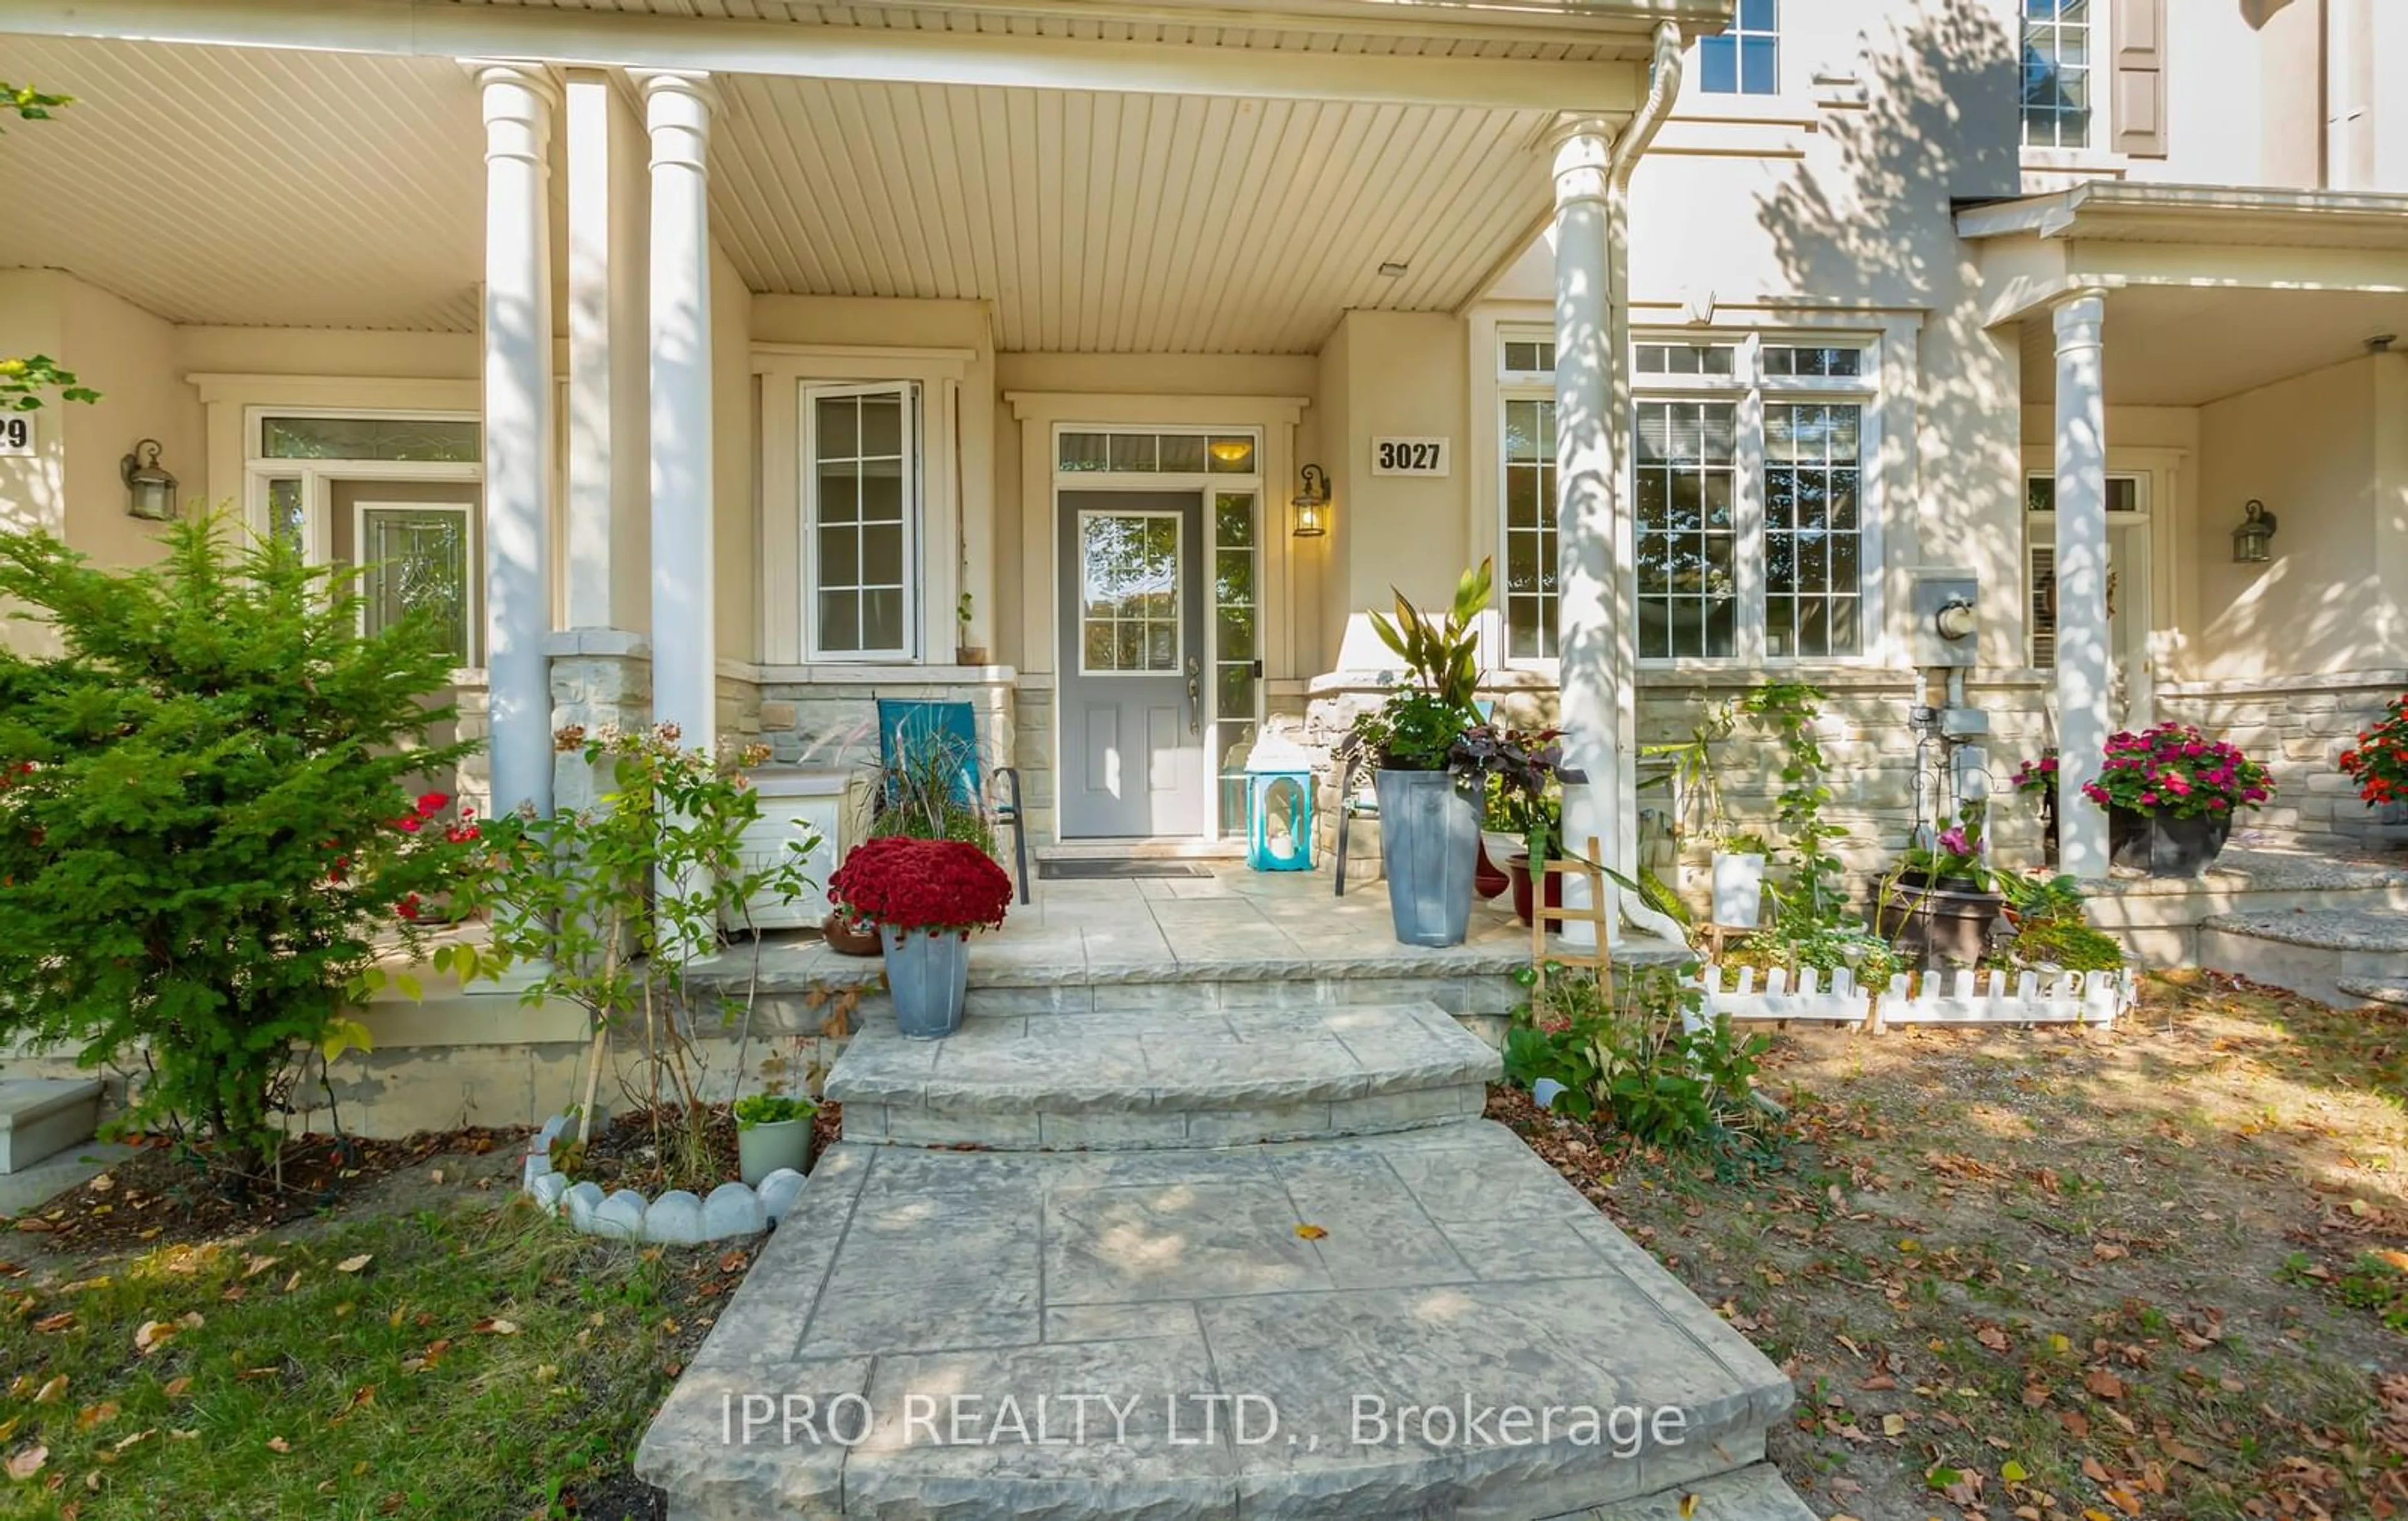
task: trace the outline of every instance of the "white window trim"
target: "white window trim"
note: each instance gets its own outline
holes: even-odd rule
[[[2114,138],[2112,107],[2114,54],[2111,18],[2113,7],[2104,0],[2095,0],[2088,18],[2088,78],[2090,93],[2084,144],[2026,144],[2022,93],[2026,22],[2018,4],[2015,19],[2016,136],[2023,167],[2037,170],[2122,170],[2128,160],[2112,149]],[[2102,75],[2107,87],[2102,93]]]
[[[1184,642],[1190,597],[1203,589],[1186,585],[1185,562],[1184,511],[1149,509],[1082,509],[1078,510],[1079,540],[1083,547],[1086,524],[1096,518],[1140,518],[1168,521],[1173,526],[1174,606],[1173,612],[1174,651],[1171,669],[1099,669],[1089,666],[1084,637],[1086,620],[1083,607],[1078,610],[1080,637],[1075,642],[1079,653],[1079,676],[1083,679],[1130,679],[1152,680],[1177,679],[1182,675],[1189,653]],[[1208,649],[1218,642],[1210,627],[1205,630]],[[1208,700],[1202,705],[1208,711],[1215,705]],[[1200,573],[1209,575],[1211,567],[1204,565]],[[1208,754],[1207,770],[1212,769]],[[1211,508],[1208,497],[1206,510]]]
[[[482,643],[482,608],[480,578],[477,573],[481,552],[481,513],[469,509],[466,504],[400,501],[386,502],[363,499],[353,504],[352,542],[356,550],[366,543],[366,524],[367,513],[377,509],[458,513],[464,521],[466,564],[464,578],[465,588],[466,645],[473,653]],[[364,602],[360,610],[359,629],[366,636],[367,608]],[[364,572],[368,562],[361,561]]]
[[[916,624],[909,631],[922,655],[884,665],[951,666],[955,647],[957,596],[967,587],[980,599],[973,629],[994,627],[992,566],[991,426],[963,398],[980,357],[971,350],[754,343],[751,354],[759,390],[759,607],[755,634],[765,667],[803,667],[810,606],[806,593],[804,385],[889,385],[910,381],[921,385]],[[850,667],[882,662],[846,659],[824,663]]]
[[[802,384],[796,393],[797,432],[801,452],[796,466],[802,490],[802,538],[801,639],[807,664],[910,664],[920,662],[919,632],[921,586],[924,579],[920,548],[925,508],[922,495],[926,424],[924,394],[916,381],[884,381],[864,383]],[[905,418],[902,454],[903,544],[902,548],[903,643],[893,648],[831,652],[819,644],[817,610],[822,588],[818,543],[819,511],[815,403],[828,398],[892,395],[899,399]]]

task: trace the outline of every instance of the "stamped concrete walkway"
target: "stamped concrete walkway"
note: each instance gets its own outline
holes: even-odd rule
[[[1185,1010],[974,1018],[950,1040],[920,1046],[871,1026],[829,1076],[848,1122],[642,1442],[638,1471],[667,1492],[672,1521],[806,1517],[1400,1521],[1670,1518],[1687,1495],[1712,1521],[1812,1521],[1762,1459],[1764,1433],[1793,1399],[1782,1373],[1507,1131],[1471,1114],[1495,1054],[1431,1005],[1321,1010]],[[1268,1132],[1311,1138],[1274,1143],[1207,1144]]]

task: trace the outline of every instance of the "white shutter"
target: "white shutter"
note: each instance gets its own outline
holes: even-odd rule
[[[2055,608],[2055,567],[2053,544],[2034,543],[2028,545],[2028,599],[2031,634],[2031,666],[2045,670],[2054,667],[2057,629]]]

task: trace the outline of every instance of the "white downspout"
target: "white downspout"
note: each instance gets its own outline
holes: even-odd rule
[[[1626,438],[1631,426],[1628,260],[1629,188],[1634,169],[1655,139],[1679,94],[1684,71],[1683,38],[1678,24],[1666,20],[1656,27],[1648,93],[1638,110],[1612,143],[1608,163],[1607,247],[1609,312],[1618,303],[1625,321],[1609,334],[1607,368],[1612,426]],[[1613,509],[1612,591],[1614,605],[1612,654],[1620,706],[1618,749],[1625,757],[1636,757],[1635,536],[1630,486],[1630,461],[1627,449],[1619,452],[1610,491]],[[1615,825],[1622,843],[1617,854],[1631,881],[1641,880],[1635,767],[1618,768]],[[1681,927],[1630,893],[1615,889],[1622,917],[1641,930],[1679,944],[1686,939]]]

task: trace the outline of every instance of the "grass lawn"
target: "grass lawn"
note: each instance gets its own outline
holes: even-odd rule
[[[0,1272],[0,1517],[101,1521],[373,1518],[650,1517],[651,1498],[625,1471],[636,1439],[721,1299],[749,1265],[752,1249],[664,1252],[581,1239],[511,1201],[506,1185],[428,1192],[422,1174],[415,1188],[370,1194],[337,1216],[211,1244],[150,1247],[97,1264],[49,1260]],[[0,1257],[38,1248],[42,1236],[0,1232]]]
[[[1793,1108],[1799,1138],[1762,1169],[1627,1149],[1555,1124],[1512,1095],[1493,1105],[1698,1292],[1791,1371],[1801,1396],[1792,1426],[1773,1433],[1773,1457],[1818,1514],[1883,1521],[2011,1516],[2037,1520],[2408,1517],[2408,1019],[2328,1010],[2206,977],[2151,981],[2142,1011],[2112,1032],[1791,1031],[1777,1040],[1762,1082]]]

